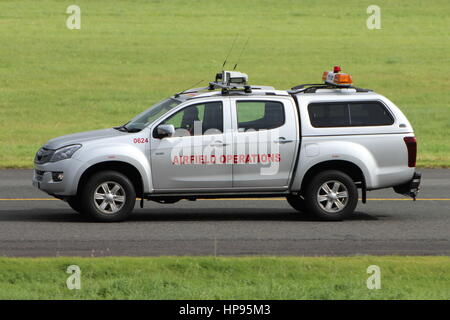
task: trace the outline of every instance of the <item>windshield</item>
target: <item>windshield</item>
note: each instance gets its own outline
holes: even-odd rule
[[[181,103],[182,102],[173,98],[169,98],[158,103],[154,105],[145,111],[138,115],[132,120],[123,126],[128,132],[132,132],[139,131],[143,129],[155,120]]]

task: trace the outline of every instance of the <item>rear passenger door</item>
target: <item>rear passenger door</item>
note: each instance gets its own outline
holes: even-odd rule
[[[295,158],[297,143],[298,126],[296,109],[291,100],[282,98],[275,99],[247,97],[237,98],[231,98],[233,126],[233,157],[232,161],[233,175],[233,188],[249,189],[253,190],[261,188],[278,190],[287,188],[289,178]]]

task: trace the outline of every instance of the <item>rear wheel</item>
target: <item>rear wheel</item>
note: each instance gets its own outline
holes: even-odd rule
[[[95,220],[107,222],[113,222],[125,220],[135,207],[136,195],[133,185],[127,177],[119,172],[111,171],[104,171],[95,174],[89,178],[87,182],[82,189],[81,196],[82,211]]]
[[[309,213],[322,220],[336,221],[344,219],[353,213],[356,207],[358,199],[358,192],[355,184],[351,178],[346,174],[339,171],[331,170],[317,174],[308,185],[304,196],[307,209]]]

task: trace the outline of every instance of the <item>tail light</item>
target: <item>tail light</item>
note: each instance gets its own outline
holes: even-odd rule
[[[415,137],[404,137],[404,140],[407,148],[408,154],[408,167],[414,167],[416,166],[417,146],[417,141]]]

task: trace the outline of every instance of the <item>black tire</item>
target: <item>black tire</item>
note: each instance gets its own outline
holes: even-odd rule
[[[82,212],[94,220],[104,222],[116,222],[125,220],[135,207],[136,195],[133,184],[130,181],[125,175],[115,171],[102,171],[91,176],[83,187],[80,194]],[[95,199],[95,193],[104,195],[102,199]],[[115,196],[113,191],[116,186],[120,186]],[[110,192],[103,189],[102,185],[106,185],[106,187]],[[108,204],[102,209],[105,202]]]
[[[77,196],[74,196],[67,198],[67,202],[71,208],[75,211],[79,213],[82,213],[82,208],[81,201]]]
[[[334,170],[328,170],[320,173],[313,177],[306,188],[304,196],[308,213],[321,220],[333,221],[337,221],[345,219],[353,213],[356,207],[358,200],[358,193],[356,185],[348,175],[340,171]],[[334,193],[333,188],[337,185],[338,187],[338,191]],[[328,194],[325,190],[327,186],[330,191]],[[347,198],[343,197],[347,191]],[[325,184],[327,183],[326,187],[322,188]],[[325,199],[320,202],[319,199]],[[344,207],[340,208],[341,204]]]
[[[299,195],[288,195],[286,198],[287,202],[296,210],[302,213],[306,214],[308,210],[307,209],[305,200]]]

